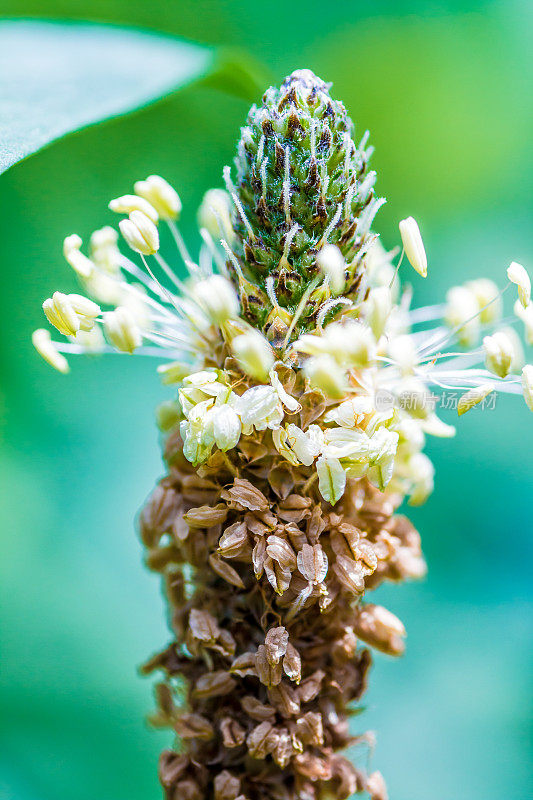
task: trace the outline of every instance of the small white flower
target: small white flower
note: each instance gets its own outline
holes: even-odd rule
[[[119,224],[120,231],[130,248],[139,253],[145,255],[153,255],[159,248],[159,236],[157,228],[153,221],[144,213],[139,210],[133,210],[130,214],[128,219],[121,220]]]
[[[494,385],[487,383],[473,388],[468,391],[459,399],[457,411],[459,416],[463,415],[472,408],[484,400],[494,389]]]
[[[279,427],[283,419],[283,410],[276,390],[270,386],[253,386],[236,400],[235,408],[241,419],[244,431],[250,433],[252,426],[261,431],[267,428],[275,429]]]
[[[222,189],[215,188],[207,191],[198,210],[198,223],[201,228],[205,228],[216,241],[222,237],[230,244],[234,236],[233,228],[231,218],[233,204],[229,193]]]
[[[136,348],[140,346],[142,342],[142,334],[133,316],[129,310],[119,305],[114,311],[104,312],[103,316],[105,333],[110,343],[120,351],[132,354]]]
[[[245,373],[261,381],[267,381],[270,371],[274,364],[274,354],[271,346],[263,334],[256,330],[251,330],[246,333],[238,335],[231,341],[231,348],[239,364]]]
[[[329,243],[324,245],[317,255],[317,264],[328,280],[333,295],[338,295],[343,291],[345,284],[345,271],[346,267],[344,258],[339,248],[335,245]]]
[[[415,219],[411,216],[399,222],[399,228],[403,246],[407,257],[414,269],[423,277],[427,277],[427,258],[419,227]]]
[[[273,431],[272,436],[274,445],[279,454],[283,456],[291,465],[298,466],[301,462],[292,448],[289,439],[287,431],[281,427]]]
[[[369,457],[370,467],[368,473],[369,480],[382,491],[383,491],[391,479],[394,467],[394,460],[398,446],[399,436],[398,431],[391,431],[384,427],[377,429],[370,439],[369,446]]]
[[[66,237],[63,244],[63,253],[67,262],[82,279],[88,278],[94,270],[94,265],[92,261],[79,251],[82,245],[82,240],[77,234],[73,234]]]
[[[205,422],[205,413],[191,420],[183,420],[180,424],[180,433],[184,442],[183,449],[184,456],[195,466],[204,462],[210,455],[214,442],[214,438],[211,426]]]
[[[517,285],[519,299],[525,309],[531,301],[531,280],[525,268],[520,264],[512,261],[507,270],[507,276],[509,281]]]
[[[332,505],[335,505],[344,493],[346,485],[346,473],[338,458],[321,456],[316,463],[319,485],[319,491],[323,498]]]
[[[129,215],[135,211],[139,211],[149,218],[156,226],[159,218],[158,213],[151,203],[135,194],[125,195],[110,201],[109,209],[116,213]]]
[[[178,219],[182,209],[182,204],[179,195],[171,185],[164,179],[157,175],[150,175],[145,181],[137,181],[134,185],[134,190],[137,195],[145,200],[154,208],[158,215],[163,220],[174,220]]]
[[[218,448],[224,452],[235,447],[240,439],[241,431],[241,421],[233,408],[227,404],[213,407],[209,414],[209,421],[213,427],[213,432],[214,440]]]
[[[237,317],[239,313],[239,300],[235,289],[232,283],[227,279],[220,275],[213,275],[208,278],[197,282],[193,289],[194,297],[214,323],[220,324],[231,318]]]
[[[522,369],[521,380],[524,399],[529,409],[533,412],[533,365],[526,364]]]
[[[183,380],[184,385],[199,388],[203,388],[205,384],[215,383],[218,379],[218,374],[216,370],[212,369],[206,369],[187,375]]]
[[[503,331],[498,331],[492,335],[483,338],[483,348],[485,355],[485,362],[488,369],[499,377],[503,378],[507,376],[510,371],[512,363],[515,358],[515,348],[509,336]]]
[[[341,459],[345,458],[355,461],[364,461],[368,459],[369,453],[369,439],[365,432],[360,430],[340,427],[324,430],[324,443],[322,451],[325,456],[328,457]]]
[[[69,366],[65,357],[57,350],[56,346],[52,341],[49,331],[45,329],[36,329],[32,335],[32,342],[39,355],[51,366],[60,372],[65,374],[69,372]]]
[[[286,428],[288,442],[292,450],[300,463],[306,466],[310,466],[321,451],[323,436],[321,429],[316,425],[311,425],[307,432],[302,431],[297,425],[290,423]]]
[[[280,380],[275,368],[272,368],[269,374],[272,386],[276,391],[281,402],[290,413],[298,413],[301,409],[301,405],[297,400],[287,393]]]
[[[328,411],[324,416],[324,422],[327,423],[333,422],[343,427],[352,428],[361,423],[366,415],[371,413],[374,409],[372,398],[366,395],[354,395],[341,403],[336,407]]]

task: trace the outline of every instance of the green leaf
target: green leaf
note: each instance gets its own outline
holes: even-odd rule
[[[105,25],[32,21],[0,21],[0,74],[10,77],[0,83],[0,173],[19,161],[66,134],[92,124],[139,108],[198,79],[240,95],[257,93],[256,78],[241,56],[220,58],[214,49],[151,33]]]

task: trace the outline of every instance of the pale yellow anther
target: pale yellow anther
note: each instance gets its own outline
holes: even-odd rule
[[[82,240],[76,233],[65,237],[63,244],[63,253],[67,262],[81,278],[86,279],[93,273],[94,266],[91,260],[81,253],[80,249],[82,245]]]
[[[507,276],[510,281],[517,286],[518,294],[520,301],[525,309],[531,301],[531,281],[527,272],[523,266],[516,262],[511,262],[511,263],[507,270]]]
[[[74,294],[66,295],[60,292],[55,292],[52,297],[45,301],[42,306],[47,319],[61,333],[68,336],[74,336],[78,330],[90,330],[94,324],[94,320],[100,313],[100,307],[92,301],[80,295]]]
[[[198,209],[197,216],[199,227],[207,230],[214,240],[219,240],[222,236],[230,245],[234,237],[234,232],[232,222],[232,208],[233,204],[229,193],[223,189],[213,188],[206,192]]]
[[[488,383],[477,387],[475,387],[466,392],[459,400],[457,410],[460,417],[472,408],[484,400],[494,389],[493,385]]]
[[[337,295],[341,293],[345,286],[345,271],[346,267],[344,258],[339,248],[335,245],[329,243],[324,245],[317,255],[316,262],[319,267],[328,280],[333,295]]]
[[[137,181],[134,185],[134,190],[137,195],[147,201],[154,208],[161,219],[166,221],[178,219],[181,213],[182,205],[179,195],[171,185],[164,179],[157,175],[151,175],[145,180]]]
[[[473,295],[477,301],[480,312],[479,317],[480,322],[484,324],[495,322],[500,318],[502,305],[501,301],[500,292],[495,282],[486,278],[479,278],[466,283],[465,286]]]
[[[407,257],[414,269],[423,277],[427,277],[427,258],[419,227],[416,221],[413,217],[409,217],[399,222],[399,228],[403,246]]]
[[[475,295],[471,290],[465,286],[456,286],[447,291],[446,300],[445,322],[455,331],[459,342],[464,346],[470,346],[478,339],[480,324],[479,309],[479,305]]]
[[[136,348],[140,346],[142,342],[142,334],[133,316],[129,310],[119,305],[114,311],[105,312],[103,316],[105,333],[110,343],[117,349],[122,352],[126,352],[132,354]]]
[[[529,409],[533,412],[533,365],[528,364],[523,367],[522,372],[521,379],[524,399]]]
[[[193,290],[195,298],[208,315],[213,322],[220,324],[227,320],[238,316],[239,312],[239,300],[235,289],[230,281],[221,275],[213,275],[205,279],[196,283]]]
[[[311,383],[325,393],[327,396],[340,399],[345,395],[346,389],[346,375],[344,370],[330,354],[324,354],[323,355],[313,356],[306,360],[304,367],[304,373]]]
[[[104,227],[96,230],[91,234],[89,251],[92,261],[101,269],[107,273],[115,275],[119,272],[120,256],[120,252],[117,245],[118,239],[118,232],[113,228],[109,226]]]
[[[529,345],[533,345],[533,303],[530,302],[525,309],[519,299],[514,304],[514,311],[517,317],[524,323],[525,329],[525,337],[526,341]]]
[[[231,347],[234,354],[245,373],[258,380],[265,382],[268,380],[269,373],[274,364],[274,353],[272,347],[263,335],[258,331],[252,330],[244,334],[238,335],[231,341]]]
[[[135,194],[125,195],[118,198],[111,200],[109,204],[109,208],[116,213],[129,215],[135,211],[140,211],[150,219],[154,224],[158,223],[159,217],[158,213],[152,204],[147,200]]]
[[[157,228],[153,221],[144,213],[139,210],[134,210],[129,214],[129,218],[120,221],[119,226],[121,232],[125,240],[132,250],[144,255],[153,255],[159,248],[159,237]]]
[[[36,329],[32,335],[32,342],[39,355],[51,366],[63,374],[69,373],[69,366],[66,359],[57,349],[51,338],[49,331],[45,329]]]
[[[499,331],[491,335],[483,338],[483,348],[485,356],[485,362],[488,369],[499,377],[504,378],[510,371],[513,360],[515,356],[515,349],[509,336],[503,331]]]
[[[366,321],[370,326],[377,341],[384,332],[387,322],[392,310],[392,296],[391,289],[387,286],[382,286],[371,289],[365,304],[364,316]]]

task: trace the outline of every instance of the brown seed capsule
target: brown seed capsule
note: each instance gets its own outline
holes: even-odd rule
[[[189,625],[193,636],[200,641],[205,642],[215,642],[220,633],[220,629],[214,617],[207,612],[196,609],[192,609],[189,616]]]
[[[222,719],[220,723],[220,729],[222,736],[224,746],[229,749],[237,747],[243,744],[245,739],[245,729],[234,719],[228,716]]]
[[[287,630],[282,626],[281,627],[273,628],[269,630],[265,638],[265,642],[266,656],[268,661],[271,666],[276,666],[287,651],[287,648],[289,637]]]
[[[358,607],[354,623],[355,633],[368,644],[389,655],[397,656],[403,654],[405,647],[403,640],[405,629],[402,622],[394,615],[382,606],[371,604]]]
[[[214,734],[214,729],[210,722],[199,714],[187,713],[181,715],[175,722],[174,727],[178,736],[184,739],[201,739],[208,740],[212,738]]]
[[[269,735],[273,727],[271,723],[267,721],[265,721],[256,726],[247,737],[247,743],[249,754],[256,759],[264,759],[270,751]]]
[[[227,517],[228,512],[227,507],[223,504],[218,504],[213,507],[206,505],[190,509],[187,513],[183,515],[183,518],[191,528],[208,528],[224,522]]]
[[[200,677],[197,682],[194,689],[194,693],[197,697],[206,698],[225,695],[232,691],[236,687],[236,682],[227,671],[220,670],[214,672],[208,673]]]
[[[217,775],[214,780],[214,794],[215,800],[236,800],[240,792],[240,780],[225,769]]]
[[[301,658],[299,653],[293,645],[289,641],[287,647],[286,653],[283,659],[283,669],[288,678],[298,685],[301,680]]]
[[[366,790],[370,796],[370,800],[388,800],[388,794],[383,777],[379,771],[376,771],[368,776],[366,783]]]
[[[221,492],[221,497],[240,510],[261,511],[266,511],[269,506],[268,502],[265,496],[247,480],[236,478],[232,487]]]
[[[255,659],[255,666],[257,674],[261,682],[268,687],[273,687],[280,683],[282,676],[282,667],[279,661],[274,665],[269,662],[267,652],[267,648],[263,645],[258,647]]]
[[[271,721],[275,716],[275,711],[273,707],[262,703],[256,698],[251,695],[246,695],[241,701],[241,705],[245,712],[253,719],[257,721]]]

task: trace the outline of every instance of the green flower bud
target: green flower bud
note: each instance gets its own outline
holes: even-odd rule
[[[227,187],[234,201],[233,222],[236,238],[233,248],[243,275],[263,294],[267,294],[268,278],[272,289],[267,303],[250,303],[243,295],[241,274],[231,259],[228,266],[236,284],[240,283],[242,312],[252,324],[263,328],[273,307],[272,292],[280,307],[294,314],[311,283],[316,287],[325,279],[317,254],[328,244],[336,246],[345,261],[344,295],[353,298],[357,296],[362,276],[362,257],[370,243],[369,229],[375,214],[383,201],[375,198],[373,187],[376,174],[367,172],[371,148],[366,147],[366,133],[359,147],[353,141],[353,124],[342,103],[330,98],[329,86],[308,70],[298,70],[287,77],[279,89],[271,87],[264,94],[261,105],[252,107],[241,133],[236,159],[236,184],[232,185],[228,169],[225,173]],[[314,328],[323,293],[308,293],[294,329],[294,337],[307,330]]]

